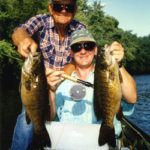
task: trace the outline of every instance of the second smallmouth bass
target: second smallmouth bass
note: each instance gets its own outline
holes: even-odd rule
[[[120,112],[121,112],[121,103],[122,93],[121,89],[120,80],[119,68],[117,63],[115,59],[110,53],[110,48],[107,44],[103,49],[100,50],[96,60],[95,72],[94,83],[94,108],[96,116],[98,120],[102,119],[102,123],[101,127],[98,141],[99,145],[103,145],[106,143],[111,146],[114,147],[116,146],[115,136],[114,123],[113,125],[114,116]]]
[[[26,121],[28,125],[31,121],[33,122],[34,130],[32,143],[30,144],[28,148],[34,150],[44,149],[44,147],[50,147],[51,145],[50,137],[49,136],[45,126],[45,122],[47,119],[50,112],[49,103],[49,99],[48,92],[47,83],[45,75],[44,66],[42,58],[41,53],[36,52],[36,54],[33,54],[29,53],[29,56],[25,61],[22,68],[21,79],[21,84],[20,89],[22,102],[25,107],[26,117]]]

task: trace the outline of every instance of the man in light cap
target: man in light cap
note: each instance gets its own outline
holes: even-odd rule
[[[57,116],[60,122],[67,122],[80,123],[91,124],[100,123],[96,118],[94,111],[93,104],[93,88],[82,85],[69,80],[66,80],[61,83],[61,76],[62,72],[57,71],[57,75],[58,77],[56,82],[56,75],[55,77],[56,72],[50,74],[51,81],[55,80],[55,85],[54,82],[49,82],[50,86],[53,86],[53,94],[51,94],[51,98],[56,104],[56,112],[52,113]],[[72,73],[72,76],[85,81],[92,83],[94,82],[94,69],[95,67],[93,63],[94,55],[97,55],[97,46],[95,41],[92,35],[86,30],[77,30],[73,32],[71,37],[70,52],[75,64],[75,69]],[[136,87],[135,82],[129,73],[125,69],[123,66],[120,66],[120,72],[122,76],[122,81],[121,85],[123,98],[122,103],[123,111],[124,115],[132,115],[134,108],[134,104],[137,99]],[[117,42],[113,42],[110,47],[110,50],[112,54],[116,59],[118,63],[122,63],[121,62],[124,56],[124,51],[121,45]],[[121,132],[121,123],[115,119],[114,120],[115,128],[115,132],[116,136],[119,136]],[[60,84],[58,87],[58,82]]]
[[[12,37],[14,44],[18,47],[18,51],[20,55],[26,58],[27,58],[30,51],[33,53],[37,51],[41,51],[43,55],[44,59],[45,68],[49,68],[49,72],[54,70],[52,69],[59,70],[62,68],[72,60],[70,56],[69,48],[70,42],[70,37],[73,31],[77,29],[84,29],[86,25],[84,25],[78,21],[74,20],[73,19],[76,13],[77,9],[77,4],[76,0],[50,0],[49,6],[49,10],[51,15],[42,14],[32,17],[26,21],[26,22],[15,29],[13,34]],[[11,150],[26,150],[28,146],[31,142],[32,141],[33,129],[33,125],[32,123],[28,125],[27,124],[25,118],[25,110],[23,106],[22,111],[22,113],[18,116],[16,125],[14,131],[12,142]],[[54,104],[50,101],[51,111],[53,108]],[[47,79],[48,81],[49,77],[47,74]]]

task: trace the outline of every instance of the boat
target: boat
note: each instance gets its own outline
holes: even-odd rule
[[[46,123],[46,127],[48,131],[51,138],[52,144],[52,148],[46,150],[110,150],[108,144],[101,146],[98,145],[98,140],[100,125],[98,124],[80,124],[60,122],[52,121],[53,122],[48,122]],[[150,150],[150,136],[148,135],[139,128],[125,117],[124,116],[121,122],[122,124],[122,133],[118,141],[119,148],[116,150]]]
[[[107,144],[100,146],[98,144],[98,140],[100,125],[98,124],[83,124],[67,122],[63,122],[51,121],[53,122],[48,122],[46,123],[46,127],[50,136],[51,140],[52,146],[51,148],[47,148],[44,150],[109,150],[109,148]]]
[[[120,138],[121,148],[126,147],[131,150],[150,150],[150,136],[143,131],[138,127],[130,121],[127,118],[123,117],[121,122],[122,124],[122,133]]]

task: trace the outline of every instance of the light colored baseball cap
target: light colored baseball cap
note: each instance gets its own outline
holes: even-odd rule
[[[96,42],[91,33],[86,29],[82,29],[80,30],[76,30],[72,33],[70,42],[70,46],[76,43],[84,41],[88,41],[96,43]]]

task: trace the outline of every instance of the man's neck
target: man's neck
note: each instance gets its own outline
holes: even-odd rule
[[[64,24],[56,24],[57,32],[58,30],[59,37],[61,41],[61,43],[63,43],[65,36],[65,35],[67,24],[63,25]]]
[[[85,68],[76,67],[76,75],[82,80],[86,81],[89,75],[94,69],[94,65],[89,66],[91,67]]]

